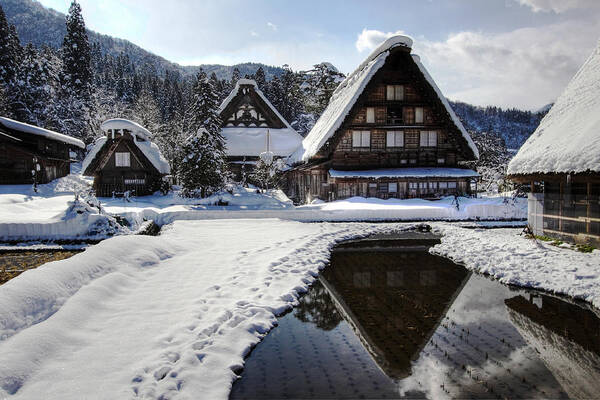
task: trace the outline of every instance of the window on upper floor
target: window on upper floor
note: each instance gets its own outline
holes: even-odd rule
[[[369,123],[375,123],[375,108],[373,107],[367,107],[366,112],[366,122]]]
[[[416,107],[415,110],[415,123],[420,124],[422,124],[424,121],[424,111],[423,107]]]
[[[437,145],[437,131],[420,131],[420,146],[423,147],[436,147]]]
[[[404,132],[402,131],[387,131],[386,138],[386,147],[404,147]]]
[[[370,147],[370,131],[352,131],[352,147],[355,148],[366,148]]]
[[[445,164],[445,158],[438,158],[437,161],[438,164]]]
[[[118,167],[130,167],[130,153],[128,152],[115,152],[115,166]]]
[[[389,100],[403,100],[404,98],[404,86],[402,85],[387,85],[386,88],[386,99]]]
[[[387,124],[389,125],[402,124],[403,122],[403,108],[401,107],[388,107],[387,110]]]

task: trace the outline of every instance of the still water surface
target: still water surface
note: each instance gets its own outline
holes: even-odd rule
[[[240,380],[235,382],[230,397],[234,399],[327,398],[596,398],[600,392],[600,321],[593,311],[537,292],[514,289],[470,272],[446,259],[428,254],[427,249],[437,241],[429,235],[413,234],[402,240],[371,240],[342,244],[333,251],[330,264],[294,310],[279,319],[279,325],[256,347],[248,358]]]

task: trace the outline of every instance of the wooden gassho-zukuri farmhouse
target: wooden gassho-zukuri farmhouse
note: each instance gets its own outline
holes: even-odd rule
[[[515,181],[529,185],[531,189],[528,205],[528,224],[535,234],[551,236],[582,243],[590,243],[600,247],[600,44],[580,69],[537,128],[509,164],[508,171],[509,177]]]
[[[15,184],[46,183],[70,173],[70,163],[76,161],[72,156],[73,151],[83,151],[85,145],[81,140],[62,134],[32,125],[12,120],[8,118],[0,117],[0,184]]]
[[[461,163],[479,158],[477,148],[417,56],[411,54],[412,39],[404,36],[394,36],[383,43],[351,74],[339,86],[333,94],[328,106],[299,148],[290,158],[296,167],[288,173],[287,195],[298,203],[319,199],[328,201],[355,196],[386,198],[432,198],[454,194],[470,194],[471,184],[479,176],[476,172],[462,167]]]
[[[254,80],[246,79],[240,79],[230,94],[222,103],[219,111],[222,122],[222,128],[221,132],[226,142],[228,161],[231,170],[239,180],[243,165],[247,172],[251,171],[259,159],[260,154],[269,150],[275,158],[287,157],[300,145],[302,138],[273,106],[258,87]]]
[[[158,146],[150,141],[153,134],[137,123],[124,119],[111,119],[102,123],[101,128],[105,135],[96,140],[93,146],[83,162],[82,169],[84,175],[94,177],[94,189],[97,196],[105,197],[125,195],[125,193],[138,196],[151,194],[160,189],[163,176],[170,174],[170,166],[159,150]]]

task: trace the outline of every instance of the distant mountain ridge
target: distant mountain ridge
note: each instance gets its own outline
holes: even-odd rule
[[[466,128],[471,131],[493,133],[502,138],[508,148],[518,149],[538,126],[540,121],[550,108],[550,104],[535,112],[512,109],[502,109],[498,107],[480,107],[460,102],[450,102],[457,115],[461,118]],[[208,64],[196,66],[182,66],[150,52],[126,40],[97,33],[88,29],[90,43],[98,42],[103,53],[117,56],[121,53],[127,54],[134,65],[141,67],[147,64],[153,65],[157,72],[162,75],[168,70],[177,72],[184,78],[194,75],[201,67],[210,75],[213,71],[219,79],[230,80],[234,69],[238,68],[241,77],[254,74],[260,66],[264,69],[266,81],[280,75],[284,72],[283,68],[250,62],[229,66],[214,64]],[[15,25],[23,46],[29,42],[37,46],[48,45],[57,49],[61,46],[66,32],[65,15],[54,10],[45,7],[36,0],[0,0],[1,5],[10,23]],[[325,63],[335,70],[337,70],[331,63]]]
[[[262,65],[266,78],[270,79],[274,76],[280,76],[283,71],[280,67],[270,66],[259,63],[245,63],[229,66],[214,64],[208,64],[196,66],[183,66],[156,55],[126,40],[98,33],[88,29],[88,35],[91,43],[96,42],[100,44],[101,51],[115,56],[125,52],[136,65],[142,66],[147,63],[152,64],[161,75],[167,70],[177,71],[184,77],[195,74],[202,67],[208,74],[215,73],[219,79],[230,79],[234,68],[238,68],[242,77],[248,74],[252,74]],[[35,0],[0,0],[1,5],[9,22],[15,26],[23,45],[30,43],[38,47],[46,45],[56,48],[61,46],[66,32],[65,15],[52,9],[47,8]]]

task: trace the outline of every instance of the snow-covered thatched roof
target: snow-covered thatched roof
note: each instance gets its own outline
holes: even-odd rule
[[[84,149],[86,145],[81,140],[62,134],[36,126],[21,122],[16,121],[5,117],[0,117],[0,124],[8,129],[44,137],[72,145]]]
[[[508,174],[513,175],[539,173],[577,173],[589,171],[600,172],[600,41],[596,48],[571,81],[535,131],[524,144],[508,166]]]
[[[141,136],[144,140],[148,140],[152,137],[152,133],[148,130],[136,122],[125,119],[119,118],[113,118],[103,122],[100,127],[105,133],[109,130],[128,130],[137,136]]]
[[[308,135],[304,139],[301,145],[290,158],[290,162],[306,162],[318,152],[337,131],[363,91],[375,74],[384,64],[392,49],[396,47],[403,47],[410,50],[413,43],[412,39],[403,35],[396,35],[386,40],[371,53],[338,87],[334,92],[327,107]],[[415,62],[427,81],[433,88],[452,120],[461,133],[476,157],[478,158],[478,151],[462,124],[437,86],[417,56],[413,55]]]
[[[286,119],[282,116],[266,97],[263,93],[258,87],[256,81],[249,79],[239,79],[236,83],[235,87],[227,97],[221,104],[219,109],[219,113],[223,112],[229,104],[238,94],[241,86],[245,85],[249,85],[253,86],[256,93],[284,124],[288,129],[293,129]]]
[[[137,147],[148,160],[157,170],[161,174],[170,174],[170,166],[167,160],[165,159],[157,145],[149,140],[152,135],[152,133],[142,126],[132,121],[124,119],[109,119],[101,124],[101,128],[106,134],[108,130],[121,130],[125,129],[130,131],[133,136],[133,141]],[[92,162],[107,142],[107,135],[96,139],[94,143],[90,148],[82,164],[82,170],[84,174]]]
[[[226,141],[227,153],[228,156],[258,156],[267,150],[267,130],[270,137],[269,148],[276,156],[287,157],[299,146],[302,141],[302,137],[294,130],[288,122],[269,101],[258,87],[256,81],[249,79],[240,79],[233,90],[220,106],[219,113],[222,113],[239,93],[242,86],[252,86],[254,91],[264,103],[268,107],[269,107],[285,127],[280,129],[264,127],[244,126],[231,127],[227,126],[222,128],[221,132]]]
[[[286,157],[294,151],[300,145],[302,138],[296,131],[290,128],[277,129],[261,127],[224,127],[221,132],[226,141],[227,151],[227,156],[258,156],[267,150],[267,131],[269,131],[270,142],[269,149],[273,152],[275,156]]]

